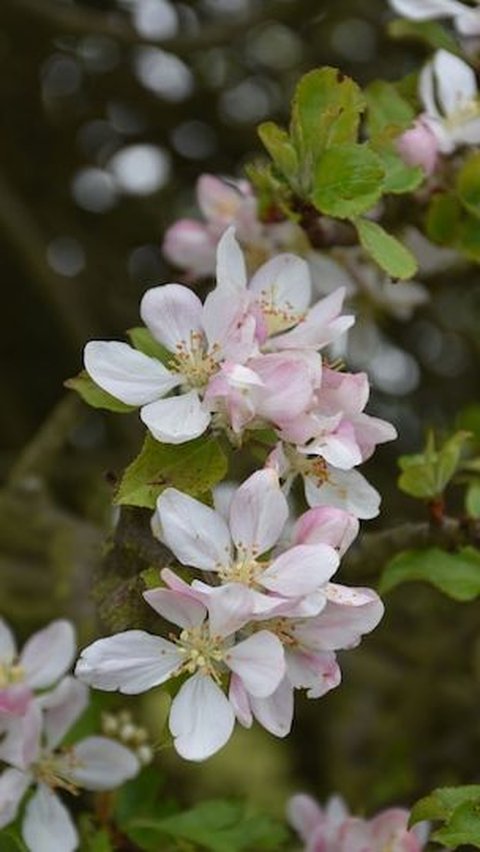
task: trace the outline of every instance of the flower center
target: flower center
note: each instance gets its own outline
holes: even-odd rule
[[[239,544],[237,548],[236,560],[228,564],[216,566],[219,579],[223,582],[236,582],[251,587],[256,587],[260,576],[270,563],[266,561],[259,562],[256,557],[257,553],[251,548],[247,548]]]
[[[24,669],[20,665],[13,663],[0,663],[0,690],[22,682],[25,676]]]
[[[316,486],[320,486],[329,481],[327,464],[323,457],[319,456],[309,457],[299,453],[293,448],[285,448],[286,453],[292,470],[304,476],[312,477],[316,482]]]
[[[66,790],[74,795],[78,794],[78,787],[71,779],[70,775],[73,769],[77,768],[81,765],[73,750],[67,748],[57,753],[51,753],[47,752],[43,754],[33,768],[33,773],[38,782],[46,785],[51,789],[60,788]]]
[[[448,129],[453,129],[479,117],[480,113],[480,104],[478,99],[473,99],[461,102],[455,110],[455,111],[445,118],[445,124]]]
[[[220,679],[219,669],[224,658],[224,652],[222,646],[222,640],[217,636],[211,636],[206,626],[202,625],[194,628],[182,630],[178,639],[173,640],[179,645],[179,649],[185,659],[180,669],[190,674],[199,671],[203,674],[212,676],[216,681]]]
[[[183,341],[176,345],[176,350],[168,366],[174,372],[182,373],[185,377],[190,388],[204,388],[210,377],[218,370],[219,346],[215,343],[209,351],[205,351],[205,339],[203,333],[191,331],[189,344]]]
[[[292,621],[284,617],[277,617],[260,622],[256,625],[257,629],[262,630],[262,629],[267,630],[275,634],[284,646],[292,648],[298,646],[298,642],[292,630]]]
[[[270,293],[262,292],[259,302],[260,307],[264,316],[269,336],[273,335],[286,330],[296,325],[305,319],[305,315],[296,311],[291,303],[285,302],[281,307],[275,304],[275,292],[273,287]]]

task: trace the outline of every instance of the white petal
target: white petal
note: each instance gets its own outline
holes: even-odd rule
[[[229,700],[234,709],[236,718],[243,727],[250,728],[253,722],[253,718],[250,706],[250,700],[242,681],[237,675],[232,674],[229,687]]]
[[[178,374],[172,373],[159,361],[137,350],[125,343],[116,341],[90,341],[84,348],[84,363],[87,371],[96,384],[116,398],[129,405],[143,405],[161,397],[180,383],[181,379]]]
[[[465,6],[463,12],[459,14],[455,21],[455,25],[458,32],[466,36],[476,36],[480,35],[480,10],[476,9],[469,9],[465,10]]]
[[[53,622],[48,626],[31,637],[23,648],[19,662],[25,673],[25,679],[29,686],[36,689],[49,687],[57,681],[70,668],[76,652],[76,640],[74,628],[71,623],[65,620],[59,620]]]
[[[305,494],[307,502],[310,506],[330,506],[342,509],[361,519],[370,519],[375,517],[379,514],[380,497],[378,493],[357,470],[343,471],[328,467],[328,480],[319,486],[315,480],[309,477],[305,477]]]
[[[0,663],[10,664],[16,656],[16,643],[12,632],[4,620],[0,618]]]
[[[204,605],[194,598],[169,589],[159,588],[146,591],[142,596],[153,609],[166,620],[183,628],[191,628],[200,625],[206,617],[206,610]]]
[[[322,809],[313,797],[305,794],[296,794],[287,802],[287,820],[299,835],[303,841],[308,842],[317,826],[322,824],[324,817],[324,813]]]
[[[244,548],[257,554],[262,554],[271,548],[279,538],[288,516],[288,504],[280,488],[277,475],[273,469],[264,469],[254,473],[242,484],[233,497],[230,509],[230,526],[233,540],[238,548]]]
[[[435,85],[433,64],[430,62],[425,65],[420,74],[419,81],[419,96],[422,103],[429,118],[440,119],[441,115],[436,102],[435,93]],[[430,121],[428,126],[431,126]],[[434,130],[434,125],[431,129]]]
[[[178,753],[187,760],[203,761],[215,753],[224,746],[232,734],[235,722],[234,711],[226,696],[210,677],[198,673],[186,681],[173,701],[170,714],[169,727],[175,740],[174,745]]]
[[[9,768],[0,775],[0,829],[6,826],[16,818],[20,803],[24,795],[30,784],[31,779],[29,775],[23,772],[13,768]]]
[[[136,776],[140,770],[140,764],[138,759],[132,751],[116,741],[100,736],[92,736],[79,741],[72,749],[73,756],[75,763],[73,769],[69,771],[69,778],[86,789],[95,791],[110,790],[122,784],[126,781]]]
[[[25,815],[22,828],[22,836],[30,852],[74,852],[78,847],[79,840],[76,829],[69,813],[55,793],[51,792],[46,786],[40,784],[37,790],[26,806]]]
[[[294,691],[287,678],[284,678],[273,694],[266,698],[257,698],[252,696],[250,699],[251,708],[255,717],[264,728],[277,737],[284,737],[288,735],[291,729],[293,719],[294,705]]]
[[[283,648],[278,638],[267,630],[262,630],[234,646],[225,656],[225,660],[230,669],[241,678],[246,689],[250,694],[259,697],[267,697],[273,693],[284,676],[285,670],[285,662]]]
[[[143,422],[156,440],[171,444],[182,444],[202,435],[208,427],[211,418],[210,414],[203,409],[197,392],[192,390],[177,396],[158,400],[143,406],[140,415]]]
[[[268,261],[259,268],[249,283],[249,289],[258,299],[263,308],[272,311],[276,310],[287,313],[303,314],[309,306],[311,298],[311,280],[309,267],[305,260],[292,254],[279,254]]]
[[[345,295],[344,288],[340,288],[318,302],[308,312],[306,318],[293,329],[272,339],[270,348],[279,349],[300,349],[304,347],[318,349],[327,345],[346,332],[354,324],[354,317],[347,315],[339,317]]]
[[[324,543],[338,549],[340,556],[344,553],[356,538],[359,531],[359,521],[354,515],[337,508],[325,506],[319,506],[305,512],[299,519],[294,527],[293,544],[311,544]]]
[[[42,713],[38,702],[31,701],[24,715],[20,717],[8,717],[2,720],[0,732],[4,735],[0,742],[0,760],[10,764],[18,769],[27,770],[38,758],[41,743],[42,721]]]
[[[163,540],[182,564],[204,570],[213,570],[220,565],[228,565],[231,560],[231,540],[227,525],[219,514],[199,501],[173,488],[167,488],[159,497],[157,503],[157,512],[161,523]]]
[[[57,746],[88,705],[89,693],[87,686],[71,676],[67,676],[51,691],[41,696],[38,701],[44,712],[44,732],[47,744],[52,749]]]
[[[225,289],[233,294],[238,294],[245,290],[247,282],[247,278],[245,262],[243,253],[235,237],[235,228],[229,227],[225,232],[218,243],[216,271],[217,287]]]
[[[177,284],[168,284],[146,290],[141,302],[140,313],[143,321],[157,341],[163,344],[166,348],[174,353],[180,346],[190,351],[193,342],[192,335],[202,335],[202,304],[198,296],[185,286]]]
[[[322,696],[340,684],[341,678],[341,673],[334,654],[330,652],[317,652],[291,651],[286,651],[288,679],[296,689],[308,689],[308,697],[317,698]]]
[[[315,591],[324,585],[337,570],[339,563],[339,556],[331,546],[320,544],[298,545],[289,549],[276,558],[269,567],[262,574],[260,580],[263,586],[280,595],[299,597]]]
[[[172,675],[182,662],[183,657],[173,643],[139,630],[129,630],[104,639],[97,640],[83,651],[76,667],[75,674],[81,680],[97,688],[108,691],[118,690],[125,694],[138,694],[164,682]]]
[[[442,107],[447,116],[453,115],[458,110],[477,98],[477,87],[475,74],[472,68],[458,57],[444,50],[438,50],[434,57],[433,64],[436,75],[436,80],[439,100]]]
[[[449,17],[458,15],[465,11],[465,6],[456,0],[390,0],[391,7],[399,14],[412,20],[429,20],[444,17]]]
[[[228,583],[224,586],[211,587],[206,604],[209,615],[209,628],[212,636],[226,637],[231,635],[244,626],[251,617],[255,608],[255,598],[252,590],[238,583]]]
[[[354,647],[360,642],[361,636],[371,632],[378,624],[383,616],[384,608],[382,601],[373,590],[364,588],[351,588],[335,584],[328,584],[326,591],[327,599],[327,604],[318,617],[296,625],[295,632],[298,638],[308,646],[322,650],[336,650]]]

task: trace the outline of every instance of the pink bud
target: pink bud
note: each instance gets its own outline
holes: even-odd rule
[[[173,264],[183,270],[188,271],[199,277],[212,274],[215,269],[215,258],[216,242],[209,233],[207,227],[201,223],[194,220],[184,219],[177,222],[166,231],[162,248],[167,259]]]
[[[426,121],[420,116],[415,122],[413,126],[402,134],[396,141],[397,150],[400,155],[406,164],[410,166],[420,166],[428,176],[432,175],[436,168],[438,156],[438,143],[434,133]]]

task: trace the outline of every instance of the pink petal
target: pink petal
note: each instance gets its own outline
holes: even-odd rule
[[[16,655],[16,643],[12,632],[6,622],[0,618],[0,662],[8,665],[8,664],[12,663]]]
[[[225,637],[232,635],[249,621],[254,610],[254,600],[252,590],[238,583],[229,583],[223,586],[211,587],[206,604],[209,615],[209,628],[212,636]]]
[[[260,555],[270,549],[278,540],[288,517],[288,504],[280,488],[277,475],[272,469],[263,469],[252,474],[237,490],[232,500],[230,508],[230,527],[232,536],[237,548]]]
[[[235,722],[234,711],[226,696],[213,680],[208,676],[198,673],[184,683],[172,703],[169,721],[170,732],[174,738],[174,745],[177,752],[187,760],[202,761],[213,755],[224,746],[232,734]]]
[[[298,623],[295,627],[295,634],[298,640],[308,647],[320,650],[335,650],[354,647],[359,643],[361,636],[373,630],[378,624],[383,616],[384,608],[380,598],[373,590],[361,588],[350,588],[333,584],[327,584],[326,593],[328,598],[326,607],[317,617]]]
[[[217,283],[217,287],[224,289],[232,294],[240,294],[245,290],[247,282],[247,278],[245,262],[243,253],[235,237],[235,228],[229,227],[224,233],[218,244],[217,251],[216,277]]]
[[[234,183],[228,183],[215,175],[207,174],[202,174],[198,180],[197,185],[197,197],[200,208],[206,219],[217,226],[225,227],[231,224],[244,200],[244,196]]]
[[[323,543],[331,546],[338,550],[340,555],[344,553],[356,538],[359,531],[359,521],[354,515],[333,507],[324,506],[311,509],[304,513],[297,522],[294,529],[293,544],[310,544]]]
[[[166,231],[162,247],[163,252],[168,260],[175,266],[201,277],[213,274],[215,269],[216,240],[204,224],[194,220],[184,219],[178,221]]]
[[[313,797],[305,794],[297,794],[290,798],[287,804],[287,819],[290,824],[300,836],[303,841],[308,842],[312,834],[317,827],[323,823],[324,817],[323,810]]]
[[[181,627],[187,629],[198,626],[203,622],[206,616],[206,610],[204,605],[189,595],[168,589],[160,588],[144,591],[143,596],[147,603],[161,616],[168,621]]]
[[[273,693],[284,676],[285,670],[285,664],[283,648],[278,638],[268,631],[262,630],[234,646],[225,656],[225,661],[229,668],[241,678],[247,692],[257,697],[267,697]]]
[[[41,743],[42,721],[42,715],[40,707],[36,701],[31,701],[24,715],[20,717],[7,717],[1,720],[0,733],[5,734],[0,742],[0,759],[22,770],[26,770],[38,759]]]
[[[238,675],[232,673],[230,680],[229,691],[229,700],[235,712],[235,716],[242,726],[246,728],[250,728],[253,722],[253,718],[250,706],[250,702],[248,694],[245,689],[243,682]]]
[[[294,691],[287,678],[283,678],[276,690],[269,696],[265,698],[261,698],[250,696],[250,703],[252,711],[257,721],[267,730],[274,735],[282,738],[288,735],[290,732],[293,720],[294,704]]]
[[[339,316],[345,295],[345,288],[339,288],[328,296],[320,300],[308,313],[305,320],[301,322],[293,329],[272,339],[270,348],[281,349],[293,349],[310,348],[319,349],[332,342],[347,331],[355,321],[353,316]]]

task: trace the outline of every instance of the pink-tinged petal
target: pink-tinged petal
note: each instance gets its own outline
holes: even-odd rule
[[[441,49],[436,52],[432,61],[434,72],[436,76],[436,84],[439,102],[447,117],[456,113],[462,108],[475,101],[477,97],[477,86],[475,73],[471,67],[460,58],[445,50]]]
[[[428,20],[437,18],[454,16],[462,14],[465,10],[464,4],[455,0],[390,0],[390,4],[397,13],[412,20]]]
[[[237,548],[259,555],[269,550],[278,540],[288,517],[288,503],[280,488],[277,474],[271,469],[263,469],[252,474],[237,490],[232,500],[230,510],[230,524],[231,534]]]
[[[324,820],[324,812],[314,798],[306,794],[297,794],[290,798],[287,804],[287,820],[303,841],[307,843],[318,826],[323,824]]]
[[[264,387],[252,391],[252,398],[257,416],[265,420],[270,420],[282,426],[303,413],[310,404],[313,397],[314,386],[310,366],[296,352],[290,353],[273,353],[251,359],[249,365],[261,379]]]
[[[272,317],[272,321],[278,323],[279,327],[283,329],[295,324],[298,320],[294,316],[302,315],[310,305],[311,295],[311,279],[309,267],[305,260],[292,254],[279,254],[268,261],[259,268],[249,283],[249,290],[257,299],[263,311]]]
[[[233,481],[223,481],[213,488],[213,500],[215,511],[217,512],[228,522],[231,504],[237,488]]]
[[[338,852],[369,852],[380,852],[377,849],[372,837],[370,827],[367,821],[354,817],[348,817],[338,830],[337,847]]]
[[[71,676],[67,676],[51,691],[40,696],[37,700],[44,713],[44,733],[48,747],[52,750],[60,743],[66,734],[88,706],[89,693],[87,686]]]
[[[415,167],[420,166],[427,176],[431,176],[435,171],[438,161],[438,156],[439,152],[438,141],[429,124],[420,117],[417,118],[412,127],[407,130],[396,139],[395,144],[397,151],[403,160],[408,166]]]
[[[273,595],[267,596],[263,596],[270,604],[270,609],[266,610],[271,618],[279,616],[298,619],[310,618],[319,614],[325,608],[327,601],[325,594],[322,588],[302,597],[296,597],[284,598]],[[258,619],[261,614],[255,611],[254,616]]]
[[[402,808],[390,808],[380,813],[369,822],[372,838],[372,840],[375,844],[375,849],[380,851],[386,848],[390,849],[394,852],[419,852],[421,845],[414,833],[408,830],[409,812]]]
[[[349,470],[362,462],[362,455],[357,441],[356,432],[353,426],[347,421],[343,421],[335,431],[326,434],[309,444],[307,450],[313,455],[319,455],[323,457],[327,463],[341,470]]]
[[[248,693],[257,697],[267,697],[273,693],[283,678],[285,671],[285,662],[283,648],[278,638],[267,630],[261,630],[236,645],[225,654],[225,662],[231,670],[241,678]]]
[[[39,784],[37,790],[27,804],[22,827],[22,834],[24,841],[30,852],[73,852],[78,848],[79,840],[78,835],[70,814],[56,794],[43,784]]]
[[[169,721],[170,732],[174,738],[174,747],[183,758],[193,761],[203,761],[217,752],[225,745],[232,734],[235,722],[235,715],[232,707],[224,693],[209,676],[197,673],[183,684],[179,692],[172,702]]]
[[[26,683],[33,689],[42,689],[53,685],[71,667],[76,651],[76,641],[75,632],[72,624],[65,620],[58,620],[32,636],[25,645],[20,656],[19,662],[24,671]]]
[[[274,692],[269,696],[265,698],[259,698],[254,696],[250,696],[250,703],[253,714],[258,722],[267,730],[275,736],[283,738],[289,734],[293,720],[294,704],[294,691],[287,678],[284,678]]]
[[[12,632],[6,622],[0,618],[0,663],[8,665],[13,662],[16,655],[16,643]]]
[[[263,586],[280,595],[299,597],[316,591],[328,581],[338,568],[339,560],[337,552],[327,545],[319,544],[312,545],[298,545],[286,551],[276,558],[261,576],[261,582]]]
[[[183,270],[200,277],[213,274],[215,270],[216,240],[205,225],[195,220],[182,219],[177,222],[166,231],[162,247],[163,253],[172,264]]]
[[[206,602],[209,615],[209,628],[211,636],[228,637],[244,626],[250,619],[254,610],[254,599],[252,590],[238,583],[227,583],[226,585],[217,587],[210,587],[210,593]]]
[[[119,786],[139,773],[141,767],[138,758],[130,749],[115,741],[102,736],[90,736],[75,744],[72,750],[72,768],[68,768],[68,777],[85,789],[95,791],[110,790]],[[69,755],[66,755],[66,765],[69,766]]]
[[[240,677],[232,673],[230,680],[229,691],[229,700],[234,710],[237,721],[245,728],[251,728],[253,721],[253,717],[250,706],[250,700]]]
[[[75,674],[79,679],[92,686],[107,691],[118,690],[125,694],[137,694],[148,690],[164,682],[178,670],[184,659],[176,645],[160,637],[138,630],[129,630],[104,639],[98,640],[83,650],[76,667]]]
[[[27,685],[23,684],[15,684],[0,690],[0,718],[2,714],[16,716],[20,716],[25,713],[33,697],[33,693]]]
[[[324,367],[322,377],[321,392],[319,396],[321,410],[330,413],[339,411],[347,415],[355,415],[362,412],[368,401],[370,390],[369,380],[367,374],[363,372],[357,373],[345,373]]]
[[[354,647],[360,642],[361,636],[370,632],[379,624],[384,612],[384,607],[382,601],[374,591],[366,588],[350,588],[329,582],[325,590],[327,598],[327,605],[318,617],[301,622],[295,626],[295,634],[298,640],[308,647],[320,650],[336,650]]]
[[[346,332],[354,323],[354,316],[339,316],[345,295],[345,288],[340,288],[317,303],[314,307],[310,309],[305,319],[298,324],[295,328],[270,340],[270,347],[274,350],[311,348],[318,349],[327,345]]]
[[[25,714],[20,717],[7,717],[3,719],[0,729],[0,733],[5,734],[0,742],[0,761],[4,761],[21,770],[27,770],[38,758],[41,743],[42,721],[42,712],[36,701],[32,701],[29,705]]]
[[[182,579],[168,568],[163,568],[160,573],[161,578],[168,588],[185,596],[191,597],[202,602],[203,598],[197,593],[193,587]]]
[[[203,336],[202,319],[202,304],[198,296],[185,286],[177,284],[168,284],[148,289],[142,299],[140,309],[141,318],[156,340],[162,344],[173,353],[180,351],[189,351],[192,347],[197,348],[199,335]]]
[[[216,270],[217,287],[225,290],[233,295],[238,295],[245,291],[247,283],[247,276],[244,256],[235,236],[235,228],[229,227],[222,236],[218,244]]]
[[[378,444],[388,442],[397,438],[397,431],[393,425],[388,422],[378,418],[363,414],[359,414],[353,422],[353,426],[357,443],[361,453],[361,457],[363,461],[367,460],[373,453]]]
[[[144,592],[143,596],[147,603],[160,615],[166,620],[183,628],[187,629],[198,626],[203,622],[206,616],[206,610],[203,604],[191,596],[168,589],[158,588]]]
[[[327,466],[328,480],[320,484],[311,476],[305,477],[305,494],[307,502],[311,507],[320,506],[330,506],[344,510],[361,519],[370,519],[375,517],[379,514],[380,497],[378,493],[359,472],[355,470],[343,471]]]
[[[223,518],[214,510],[197,500],[173,488],[167,488],[159,497],[157,503],[157,513],[161,524],[163,540],[182,564],[204,570],[214,570],[223,565],[228,565],[231,560],[231,540],[228,528]]]
[[[279,442],[269,455],[266,461],[265,466],[276,471],[278,477],[283,478],[289,473],[290,466],[281,442]]]
[[[181,379],[178,374],[172,373],[159,361],[137,350],[125,343],[116,341],[91,341],[85,346],[84,353],[85,369],[98,386],[126,404],[140,406],[149,403],[163,396],[180,383]]]
[[[206,219],[213,224],[225,228],[234,221],[240,206],[244,203],[245,197],[236,183],[228,182],[210,174],[202,174],[198,180],[197,185],[197,197],[199,206]]]
[[[28,774],[13,768],[9,768],[0,775],[0,829],[5,827],[10,823],[15,820],[19,809],[20,803],[31,782],[31,778]]]
[[[165,399],[161,399],[143,406],[140,415],[143,422],[155,439],[161,442],[172,444],[182,444],[202,435],[208,427],[211,419],[210,415],[202,406],[197,392],[192,390],[187,393]]]
[[[324,543],[338,550],[339,554],[343,555],[358,535],[359,529],[359,521],[354,515],[337,508],[326,506],[320,506],[309,510],[300,517],[295,526],[293,534],[293,544],[313,544]]]
[[[210,349],[215,346],[224,359],[241,362],[258,353],[257,334],[257,324],[255,316],[248,312],[248,295],[246,291],[237,294],[220,288],[216,288],[207,295],[203,310],[203,325]]]
[[[338,686],[341,681],[341,672],[334,653],[326,652],[289,651],[287,648],[286,653],[288,679],[296,689],[307,689],[307,697],[312,698],[319,698]]]

